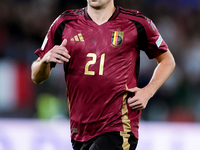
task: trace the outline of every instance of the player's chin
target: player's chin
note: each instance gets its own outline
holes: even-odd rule
[[[100,0],[88,0],[89,2],[90,7],[94,8],[95,9],[99,9],[103,8],[103,4],[100,2],[98,1]]]

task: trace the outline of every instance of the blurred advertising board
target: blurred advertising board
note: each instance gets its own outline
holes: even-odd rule
[[[69,121],[52,121],[30,120],[0,120],[0,150],[72,150],[71,145],[69,129]]]
[[[0,150],[72,150],[70,139],[70,130],[69,126],[70,124],[68,120],[52,121],[34,120],[4,119],[0,119]],[[200,124],[196,123],[181,123],[147,122],[143,122],[143,120],[140,124],[139,134],[140,138],[137,150],[200,150]]]

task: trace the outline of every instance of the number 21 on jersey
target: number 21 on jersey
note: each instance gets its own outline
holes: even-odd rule
[[[89,53],[85,56],[93,59],[89,61],[88,61],[85,66],[85,73],[83,74],[88,75],[95,75],[95,71],[91,71],[89,70],[89,66],[92,65],[96,64],[97,56],[95,53]],[[99,70],[99,75],[103,75],[104,65],[105,58],[105,54],[102,54],[100,59]]]

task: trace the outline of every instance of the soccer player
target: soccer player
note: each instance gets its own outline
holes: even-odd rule
[[[80,9],[72,10],[68,10],[61,14],[52,24],[44,40],[42,47],[35,52],[39,57],[32,65],[32,80],[38,84],[49,78],[50,73],[57,63],[64,65],[65,77],[67,88],[67,94],[69,105],[72,145],[75,150],[135,150],[138,140],[138,126],[141,114],[141,110],[145,108],[149,100],[172,73],[175,67],[175,62],[173,57],[166,44],[159,33],[156,27],[150,19],[143,15],[139,11],[126,9],[114,5],[114,0],[87,0],[87,7]],[[151,80],[144,88],[137,88],[137,80],[139,72],[139,68],[140,50],[144,50],[150,59],[156,59],[158,63]]]

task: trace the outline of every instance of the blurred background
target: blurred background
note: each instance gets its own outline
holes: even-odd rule
[[[64,73],[62,69],[63,65],[57,65],[53,71],[49,80],[39,85],[35,85],[31,80],[30,76],[31,64],[38,57],[33,53],[36,49],[41,47],[42,43],[50,25],[58,15],[67,9],[81,8],[86,6],[86,0],[0,0],[0,126],[17,123],[21,120],[26,120],[32,125],[31,120],[51,120],[64,121],[68,122],[68,116],[67,101],[65,93],[66,90],[64,82]],[[153,20],[165,41],[168,45],[176,60],[176,68],[173,74],[150,101],[146,109],[144,110],[141,118],[143,126],[152,122],[168,124],[191,124],[196,126],[200,121],[200,65],[200,4],[200,0],[115,0],[116,4],[126,8],[135,9],[139,10],[145,15]],[[139,86],[143,88],[149,81],[156,63],[154,60],[149,60],[146,55],[142,53],[140,74],[139,81]],[[0,150],[12,150],[1,143],[6,143],[0,131]],[[180,148],[175,150],[185,150],[184,148]],[[47,146],[47,150],[53,149]]]

